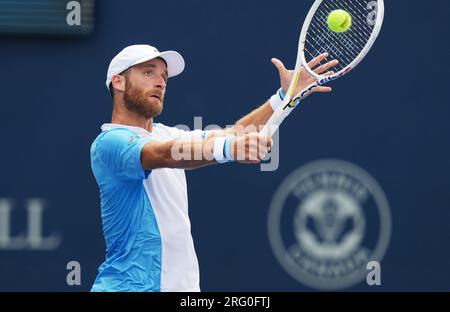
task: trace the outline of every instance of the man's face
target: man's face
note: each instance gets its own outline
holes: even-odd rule
[[[127,109],[146,118],[151,118],[159,115],[162,111],[165,91],[168,77],[167,66],[164,60],[157,58],[132,67],[127,70],[123,100]]]

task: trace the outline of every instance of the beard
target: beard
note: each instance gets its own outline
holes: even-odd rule
[[[163,107],[163,92],[157,89],[153,89],[145,93],[142,89],[132,86],[127,79],[123,98],[126,108],[130,111],[146,118],[149,119],[160,115],[162,111]],[[159,98],[155,98],[155,96]]]

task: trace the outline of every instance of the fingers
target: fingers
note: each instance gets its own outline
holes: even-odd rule
[[[265,160],[267,159],[269,154],[271,151],[273,145],[273,141],[271,137],[267,136],[260,136],[259,139],[260,139],[258,149],[259,155],[259,159],[261,160]]]
[[[308,65],[309,68],[314,68],[316,66],[325,59],[329,56],[329,53],[323,53],[309,62]]]
[[[332,67],[336,66],[339,62],[338,60],[334,60],[329,62],[315,69],[314,72],[317,72],[315,73],[320,74],[326,71]]]
[[[250,133],[238,139],[238,140],[242,140],[243,145],[241,145],[243,149],[240,154],[238,151],[236,160],[242,163],[253,164],[259,164],[261,161],[266,159],[273,145],[273,139],[269,136],[265,136],[261,135],[257,132],[254,133]],[[238,150],[240,145],[238,144]]]
[[[272,58],[271,61],[275,66],[279,72],[287,71],[287,70],[284,65],[280,60],[276,58]]]
[[[316,87],[313,91],[314,92],[319,92],[328,93],[332,91],[332,88],[331,87],[327,87],[319,86],[320,87]]]
[[[303,96],[306,97],[314,93],[327,93],[332,92],[332,88],[331,87],[317,86]]]
[[[329,53],[323,53],[308,63],[308,67],[312,69],[313,68],[317,66],[319,64],[329,56]],[[315,70],[316,73],[320,74],[324,72],[330,68],[337,65],[340,62],[337,60],[333,60],[321,66],[316,69]],[[284,71],[288,71],[287,70],[284,65],[280,60],[276,58],[272,58],[271,61],[280,72]]]

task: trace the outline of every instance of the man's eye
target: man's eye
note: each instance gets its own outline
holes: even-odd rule
[[[144,72],[145,75],[148,76],[153,76],[153,71],[148,71]]]

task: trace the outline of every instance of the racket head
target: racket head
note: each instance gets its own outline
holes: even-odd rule
[[[309,74],[318,79],[320,84],[339,78],[357,66],[368,53],[379,35],[384,19],[384,0],[316,0],[309,12],[302,27],[299,43],[299,60],[303,67]],[[327,23],[328,14],[337,9],[342,9],[347,11],[352,17],[352,25],[348,31],[343,33],[336,33],[329,29]],[[311,69],[308,63],[314,58],[325,52],[329,52],[329,57],[316,66],[323,65],[327,60],[336,59],[340,62],[333,68],[334,74],[330,75],[325,75],[325,73],[317,73]]]

